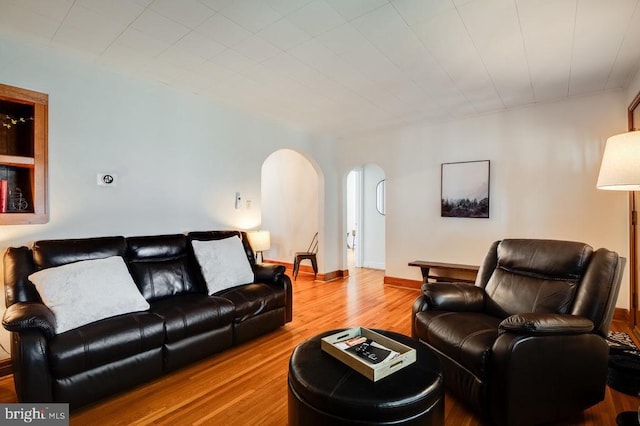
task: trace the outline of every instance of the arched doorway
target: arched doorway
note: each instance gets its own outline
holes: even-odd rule
[[[320,201],[320,176],[313,164],[303,155],[296,151],[289,149],[281,149],[268,156],[263,163],[261,171],[261,194],[262,214],[261,229],[269,230],[271,234],[271,248],[266,254],[266,259],[289,263],[293,263],[294,252],[306,250],[315,232],[321,231],[321,224],[319,219]],[[322,265],[320,252],[318,264]]]

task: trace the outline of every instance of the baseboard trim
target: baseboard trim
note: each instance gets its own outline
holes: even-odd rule
[[[420,290],[422,285],[422,281],[388,276],[384,276],[384,281],[383,279],[384,284],[393,286],[398,287],[417,290]]]
[[[7,359],[0,360],[0,377],[10,375],[13,373],[12,366],[12,362],[11,358],[7,358]]]
[[[613,318],[613,320],[620,321],[629,322],[630,318],[629,311],[628,309],[620,308],[615,308]]]
[[[323,273],[318,273],[316,277],[316,281],[332,281],[337,279],[341,279],[345,278],[349,276],[349,270],[337,270]],[[293,264],[289,262],[280,261],[276,260],[267,259],[263,261],[266,263],[277,264],[282,265],[292,272],[293,268]],[[311,265],[305,264],[300,264],[298,271],[300,275],[300,273],[307,274],[314,274],[313,269]]]

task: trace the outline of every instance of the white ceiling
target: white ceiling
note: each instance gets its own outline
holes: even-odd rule
[[[438,121],[627,86],[640,67],[640,0],[0,0],[0,30],[36,38],[55,48],[70,49],[97,62],[121,71],[199,94],[312,131],[337,136],[415,121]]]

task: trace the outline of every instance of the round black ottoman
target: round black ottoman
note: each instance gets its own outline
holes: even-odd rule
[[[320,338],[339,332],[341,330],[332,330],[312,338],[302,343],[295,348],[290,359],[288,381],[288,418],[290,426],[339,425],[444,425],[444,399],[443,380],[440,361],[432,351],[417,341],[401,334],[382,330],[373,330],[401,343],[416,349],[416,362],[376,382],[370,380],[328,354],[321,350]]]

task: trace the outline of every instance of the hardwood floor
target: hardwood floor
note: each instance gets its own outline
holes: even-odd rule
[[[287,425],[287,379],[288,359],[294,347],[303,340],[325,330],[358,325],[391,330],[409,335],[411,306],[419,291],[383,285],[383,271],[355,268],[349,278],[324,283],[312,281],[312,275],[301,272],[294,286],[294,320],[279,330],[235,348],[226,351],[161,378],[72,413],[70,424],[77,425]],[[615,425],[615,418],[618,412],[638,409],[640,399],[607,388],[605,400],[564,425]],[[447,425],[480,425],[479,420],[459,401],[447,394],[445,400],[445,419]],[[16,402],[11,375],[0,379],[0,403]],[[629,332],[625,324],[616,322],[613,326],[613,330]]]

